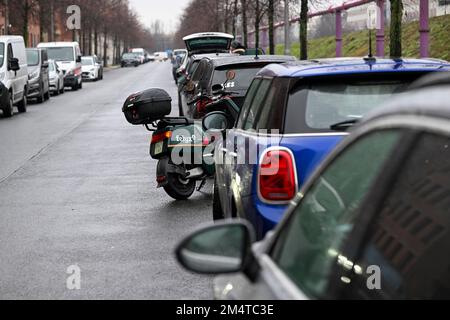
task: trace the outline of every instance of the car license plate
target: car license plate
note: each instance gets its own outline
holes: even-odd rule
[[[163,146],[164,142],[162,141],[155,144],[154,152],[156,155],[162,153],[163,151]]]

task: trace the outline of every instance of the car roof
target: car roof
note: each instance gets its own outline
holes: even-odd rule
[[[409,115],[424,116],[450,120],[450,85],[444,84],[426,88],[420,90],[410,91],[400,95],[382,107],[376,109],[370,113],[362,120],[362,124],[384,117],[398,115],[402,116]]]
[[[337,58],[310,60],[291,62],[279,65],[270,65],[262,69],[257,76],[278,77],[301,77],[334,74],[347,74],[356,73],[379,72],[426,71],[450,71],[450,63],[444,60],[432,59],[399,59],[377,58]]]
[[[37,47],[68,47],[79,46],[79,43],[77,42],[41,42],[43,43],[39,43]]]
[[[197,61],[203,59],[203,58],[216,59],[227,57],[234,57],[239,55],[232,53],[208,53],[206,54],[196,54],[191,56],[192,61]]]
[[[292,56],[276,55],[261,55],[257,56],[251,55],[232,55],[227,57],[216,57],[211,59],[216,67],[217,66],[229,65],[238,64],[265,63],[283,63],[289,61],[296,61],[296,58]]]

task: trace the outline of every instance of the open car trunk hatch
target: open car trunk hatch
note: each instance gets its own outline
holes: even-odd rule
[[[224,53],[229,52],[234,36],[224,33],[197,33],[184,37],[183,39],[186,45],[186,47],[190,55],[195,54],[218,53]]]

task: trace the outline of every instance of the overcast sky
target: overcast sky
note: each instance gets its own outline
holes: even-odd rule
[[[139,13],[141,20],[145,25],[150,26],[151,22],[159,19],[164,23],[166,31],[170,32],[175,31],[177,26],[178,20],[184,8],[186,7],[190,0],[129,0],[132,7]]]

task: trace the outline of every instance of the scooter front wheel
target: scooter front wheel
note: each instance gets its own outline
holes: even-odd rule
[[[181,176],[177,174],[169,173],[167,176],[167,183],[164,187],[165,192],[171,197],[177,200],[186,200],[190,198],[195,191],[196,185],[196,181],[194,180],[185,179]]]

